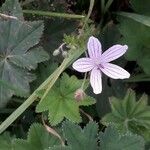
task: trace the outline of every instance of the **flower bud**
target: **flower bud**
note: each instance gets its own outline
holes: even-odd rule
[[[82,90],[84,89],[77,89],[74,95],[74,98],[78,101],[80,101],[84,99],[86,95],[84,91]]]
[[[60,54],[60,50],[59,49],[55,49],[53,53],[53,56],[56,56]]]

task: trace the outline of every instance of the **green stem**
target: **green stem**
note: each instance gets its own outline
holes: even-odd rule
[[[108,0],[108,1],[105,6],[104,10],[104,14],[107,12],[113,1],[114,0]]]
[[[103,15],[105,8],[105,0],[101,0],[101,14]]]
[[[86,17],[82,15],[69,14],[65,13],[63,13],[51,12],[47,11],[33,10],[23,10],[23,13],[30,14],[39,15],[40,16],[55,17],[65,18],[72,19],[82,19]]]
[[[12,122],[13,124],[14,120],[16,120],[26,109],[27,108],[33,103],[36,98],[35,91],[23,104],[10,115],[0,126],[0,135]]]
[[[84,29],[86,24],[87,24],[87,20],[88,21],[90,17],[94,6],[95,0],[91,0],[90,3],[88,14],[86,18],[85,19],[84,24],[82,28],[82,31]]]
[[[27,0],[23,2],[22,1],[21,6],[24,6],[34,1],[35,0]]]

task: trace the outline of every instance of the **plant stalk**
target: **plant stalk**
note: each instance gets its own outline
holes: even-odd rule
[[[33,10],[23,10],[23,13],[36,15],[50,17],[57,17],[61,18],[74,19],[82,19],[86,17],[83,15],[70,14],[64,13],[51,12],[47,11]]]

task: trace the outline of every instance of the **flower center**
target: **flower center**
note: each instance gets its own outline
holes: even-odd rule
[[[101,62],[99,58],[95,58],[94,61],[95,65],[100,69],[100,68],[104,68],[103,63],[102,65],[102,60]]]

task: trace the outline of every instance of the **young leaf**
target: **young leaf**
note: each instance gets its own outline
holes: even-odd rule
[[[49,134],[43,126],[39,124],[34,124],[30,127],[28,135],[27,140],[17,139],[15,142],[14,146],[15,146],[14,150],[43,150],[47,149],[51,146],[58,145],[60,142],[57,138]]]
[[[114,127],[110,126],[108,126],[105,131],[104,133],[100,133],[100,150],[144,150],[144,141],[142,137],[129,133],[124,134],[126,135],[121,135]]]
[[[136,102],[136,97],[134,92],[132,90],[128,90],[128,91],[124,99],[122,100],[115,98],[114,97],[110,99],[110,101],[112,112],[105,115],[101,120],[103,124],[108,125],[109,123],[113,123],[118,126],[121,130],[130,130],[137,133],[141,134],[141,131],[143,135],[145,133],[142,131],[147,131],[147,133],[149,132],[150,128],[150,106],[147,105],[147,99],[148,99],[147,95],[143,95],[138,102],[137,100]]]
[[[67,121],[63,123],[63,129],[64,135],[66,139],[68,144],[72,149],[73,150],[83,150],[87,149],[87,146],[89,150],[96,150],[98,148],[97,143],[97,138],[98,126],[95,122],[91,122],[86,125],[87,126],[83,128],[85,129],[81,129],[81,127],[72,123],[68,121]]]
[[[1,54],[0,63],[0,80],[2,80],[14,85],[14,87],[24,91],[24,95],[18,95],[21,96],[26,96],[28,95],[30,90],[29,83],[35,79],[33,75],[28,72],[28,70],[34,69],[37,67],[37,63],[47,60],[48,60],[49,56],[48,55],[41,47],[35,48],[31,48],[36,45],[39,41],[43,31],[44,25],[43,27],[43,22],[39,21],[29,22],[24,22],[23,20],[23,16],[21,8],[17,0],[7,0],[4,4],[1,9],[3,14],[4,13],[18,17],[18,20],[10,19],[3,21],[0,22],[0,56]],[[4,86],[0,84],[0,107],[4,107],[8,101],[11,96],[15,94],[17,95],[17,93],[11,90],[6,90]]]
[[[92,98],[88,96],[84,96],[86,97],[82,100],[78,101],[74,98],[75,91],[81,87],[82,81],[83,80],[79,80],[74,76],[70,77],[66,74],[64,73],[62,77],[50,91],[45,98],[41,101],[39,103],[36,108],[37,113],[38,112],[42,112],[48,110],[49,112],[49,121],[51,124],[52,125],[56,125],[61,122],[64,118],[64,117],[72,121],[73,122],[77,122],[77,123],[81,122],[81,119],[79,111],[79,106],[86,106],[91,105],[95,103],[95,100]],[[39,97],[40,98],[42,97],[45,91],[43,89],[41,92],[40,90],[37,94]]]

